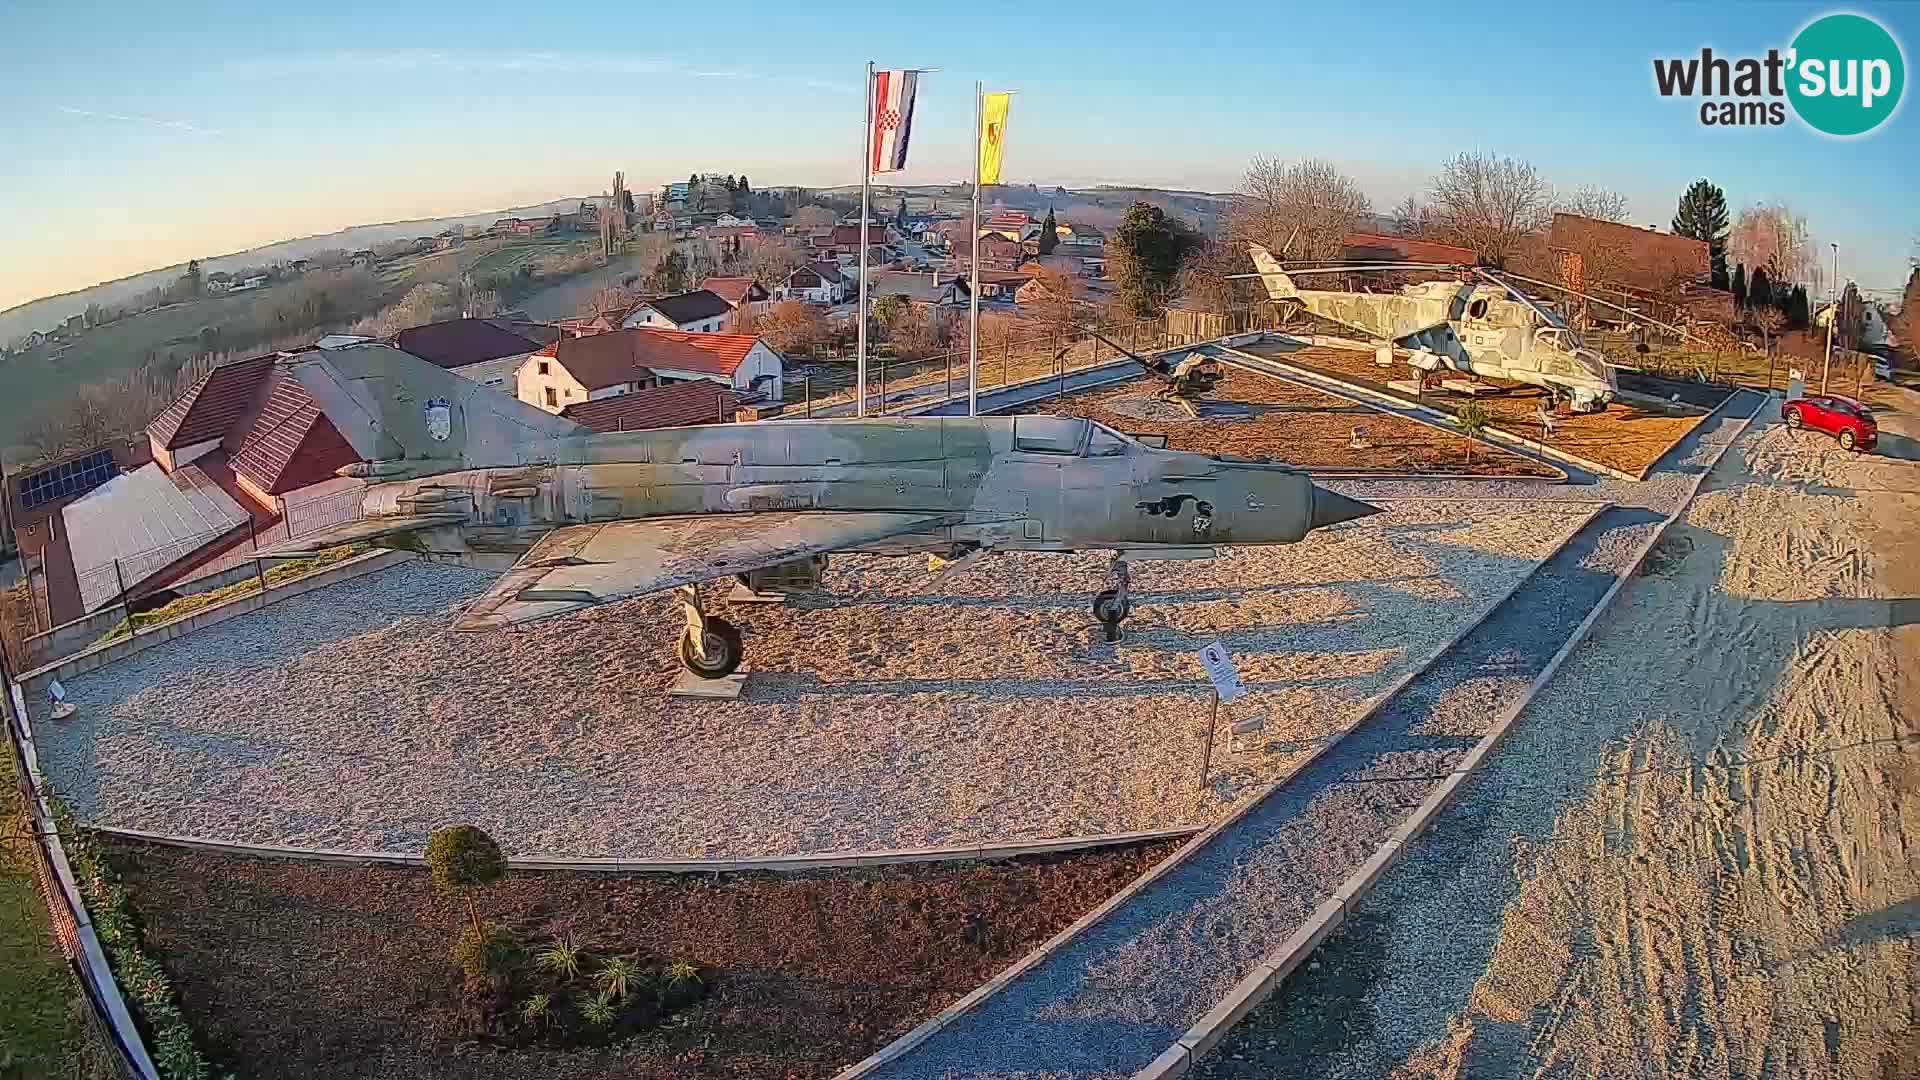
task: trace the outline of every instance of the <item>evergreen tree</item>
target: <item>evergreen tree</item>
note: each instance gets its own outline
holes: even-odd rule
[[[1796,329],[1807,329],[1810,324],[1810,302],[1806,287],[1797,284],[1791,292],[1787,314],[1790,325]]]
[[[1754,271],[1749,282],[1748,303],[1751,308],[1761,309],[1773,305],[1773,296],[1771,284],[1765,268],[1761,267]]]
[[[1109,239],[1109,271],[1118,288],[1119,296],[1137,316],[1157,315],[1173,292],[1175,282],[1185,256],[1200,246],[1199,237],[1179,219],[1169,217],[1158,206],[1135,201]]]
[[[895,218],[895,225],[904,233],[907,227],[907,202],[903,195],[898,202],[897,210]]]
[[[1736,310],[1743,309],[1748,305],[1748,288],[1744,263],[1736,265],[1731,285],[1731,290]]]
[[[1729,219],[1724,191],[1704,178],[1691,185],[1679,200],[1671,228],[1675,235],[1689,237],[1706,242],[1709,246],[1713,286],[1724,289],[1728,287],[1727,246]]]
[[[1056,249],[1058,240],[1057,224],[1054,209],[1050,206],[1044,220],[1038,240],[1038,250],[1040,255],[1049,255]]]

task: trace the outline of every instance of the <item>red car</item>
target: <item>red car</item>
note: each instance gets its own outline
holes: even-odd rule
[[[1877,442],[1877,425],[1869,409],[1861,403],[1852,399],[1835,395],[1811,394],[1784,402],[1782,409],[1783,418],[1790,428],[1812,430],[1834,434],[1843,450],[1871,450]]]

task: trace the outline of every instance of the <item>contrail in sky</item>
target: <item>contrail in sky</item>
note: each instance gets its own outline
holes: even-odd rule
[[[186,121],[88,110],[64,106],[59,109],[64,114],[91,118],[136,123],[188,132],[192,134],[215,136],[221,134],[219,130],[201,127]]]

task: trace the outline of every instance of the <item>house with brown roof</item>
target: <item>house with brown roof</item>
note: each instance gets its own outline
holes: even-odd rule
[[[620,322],[621,329],[645,327],[701,333],[717,333],[724,330],[734,306],[718,295],[703,288],[691,292],[643,301],[628,310]]]
[[[557,338],[558,332],[542,333],[538,341],[512,329],[513,324],[495,320],[462,318],[427,324],[400,331],[390,342],[399,349],[476,382],[508,392],[520,364],[537,349]]]
[[[1528,237],[1508,261],[1508,267],[1526,275],[1552,280],[1564,280],[1576,288],[1612,288],[1648,296],[1668,295],[1692,285],[1709,283],[1712,275],[1707,242],[1646,228],[1557,212],[1548,232]]]
[[[740,276],[707,278],[699,284],[701,289],[719,296],[736,310],[743,304],[757,304],[766,302],[770,297],[768,291],[751,277]]]
[[[784,358],[755,335],[688,332],[639,327],[561,340],[535,353],[519,370],[518,393],[520,400],[557,414],[572,406],[638,392],[667,383],[702,381],[729,388],[743,395],[781,402]]]
[[[1385,234],[1353,233],[1343,238],[1342,259],[1361,261],[1397,261],[1472,266],[1479,263],[1475,253],[1468,248]]]
[[[660,428],[734,422],[742,396],[733,390],[701,380],[664,384],[629,393],[571,404],[561,410],[560,415],[598,432],[633,431]]]

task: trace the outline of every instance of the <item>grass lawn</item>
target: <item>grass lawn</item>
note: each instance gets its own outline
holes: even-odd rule
[[[536,240],[524,242],[509,242],[487,253],[468,267],[467,272],[477,274],[510,271],[545,257],[571,254],[586,247],[585,242],[568,239]]]
[[[80,995],[50,934],[46,912],[34,875],[30,853],[19,843],[9,841],[0,857],[0,1076],[26,1078],[86,1076],[77,1064],[84,1042],[82,1024],[73,1008]],[[0,801],[8,837],[23,831],[11,754],[6,755]]]

